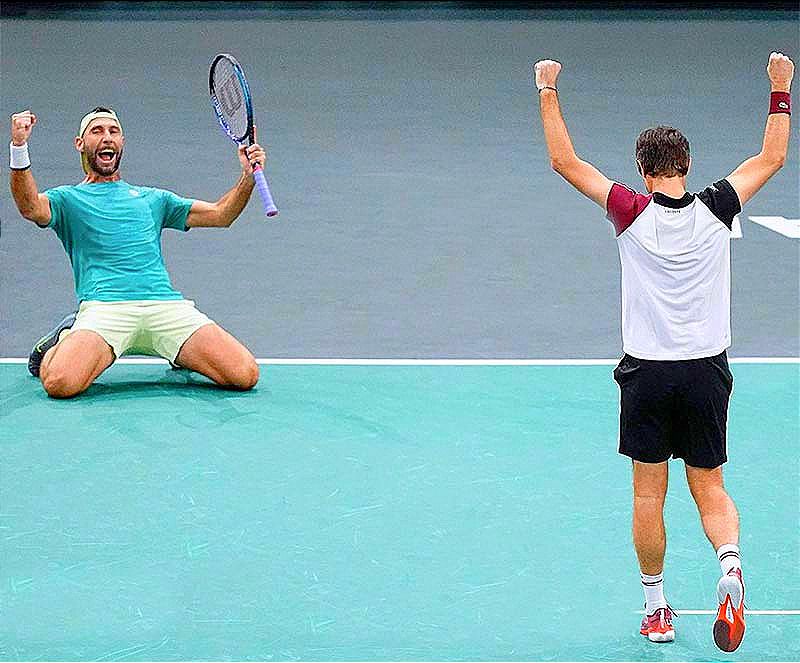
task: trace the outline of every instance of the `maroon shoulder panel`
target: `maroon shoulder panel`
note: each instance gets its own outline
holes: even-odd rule
[[[653,195],[646,195],[640,194],[621,184],[614,183],[609,193],[606,205],[607,218],[614,224],[617,237],[628,228],[651,201]]]

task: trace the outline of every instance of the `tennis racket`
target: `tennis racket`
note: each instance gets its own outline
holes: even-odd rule
[[[223,130],[237,145],[252,145],[254,141],[254,129],[252,99],[244,73],[238,61],[230,54],[222,53],[215,56],[210,68],[209,77],[209,90],[214,111]],[[263,204],[265,215],[269,217],[277,216],[278,211],[273,201],[262,167],[258,163],[253,163],[253,176]]]

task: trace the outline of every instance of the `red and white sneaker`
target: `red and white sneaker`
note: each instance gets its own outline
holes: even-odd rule
[[[644,616],[640,630],[640,634],[648,637],[651,642],[672,642],[675,638],[675,631],[672,622],[674,614],[671,608],[669,606],[656,609],[653,614]]]
[[[735,568],[720,578],[717,588],[719,607],[717,617],[713,627],[713,635],[715,644],[724,652],[734,652],[742,642],[745,631],[744,600],[745,588],[743,583],[741,569]]]

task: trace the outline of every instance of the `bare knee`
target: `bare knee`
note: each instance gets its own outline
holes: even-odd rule
[[[260,376],[260,372],[257,364],[253,359],[242,363],[242,364],[229,379],[229,386],[235,389],[243,391],[252,390],[256,385]]]
[[[662,518],[665,504],[665,496],[663,495],[644,493],[646,494],[634,494],[633,503],[633,514],[634,524],[641,521],[651,524]]]
[[[79,394],[85,390],[86,386],[73,378],[64,371],[56,369],[43,370],[40,374],[41,380],[44,389],[49,397],[64,399],[73,397]]]
[[[659,483],[654,483],[636,482],[633,487],[633,496],[635,500],[643,500],[657,502],[664,502],[666,497],[666,486]]]
[[[244,366],[240,375],[237,387],[242,390],[249,390],[255,387],[259,379],[260,375],[259,368],[255,361],[253,361],[248,363]]]
[[[633,497],[634,508],[654,508],[663,509],[665,502],[665,496],[656,494],[640,494],[636,493]]]
[[[668,485],[668,463],[644,463],[633,461],[633,491],[634,501],[638,501],[650,503],[664,503]]]

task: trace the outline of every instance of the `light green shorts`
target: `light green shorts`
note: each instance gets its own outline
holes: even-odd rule
[[[214,322],[195,307],[194,302],[189,300],[138,300],[114,302],[84,301],[80,305],[75,324],[69,331],[88,330],[99,334],[113,350],[116,358],[126,354],[138,354],[160,356],[174,362],[182,346],[198,328]]]

